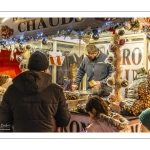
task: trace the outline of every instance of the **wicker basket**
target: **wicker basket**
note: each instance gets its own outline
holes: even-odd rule
[[[76,100],[67,100],[66,102],[68,105],[68,109],[71,110],[75,110],[77,108],[77,104],[80,104],[85,103],[86,100],[84,99],[78,99]]]

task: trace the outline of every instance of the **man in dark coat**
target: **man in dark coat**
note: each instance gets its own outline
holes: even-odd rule
[[[88,53],[86,58],[85,56],[81,63],[77,71],[77,74],[74,82],[72,85],[72,89],[73,91],[77,89],[78,89],[80,83],[85,73],[87,74],[86,90],[91,89],[94,91],[98,91],[97,94],[101,96],[108,96],[110,93],[112,89],[111,87],[107,86],[107,80],[111,75],[113,71],[111,64],[105,63],[105,59],[107,58],[107,54],[104,53],[100,50],[94,45],[92,44],[90,44],[86,46],[87,53]],[[91,81],[93,80],[95,81],[95,85],[94,83],[92,87],[89,83]]]
[[[3,97],[3,99],[0,108],[0,131],[11,131],[13,125],[13,131],[16,132],[55,132],[57,127],[67,126],[70,120],[70,114],[68,109],[66,103],[63,91],[61,87],[51,81],[52,78],[50,74],[46,73],[47,68],[48,70],[49,63],[47,57],[42,53],[37,51],[30,56],[28,67],[29,71],[26,71],[20,74],[13,79],[13,84],[9,86]]]

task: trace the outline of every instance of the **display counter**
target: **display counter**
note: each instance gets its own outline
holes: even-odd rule
[[[60,132],[84,132],[86,126],[87,127],[91,122],[91,118],[87,115],[89,114],[86,114],[74,111],[70,111],[71,115],[71,119],[67,127],[64,127],[60,129]],[[124,116],[127,120],[128,118],[129,123],[128,132],[140,132],[140,122],[138,118],[139,117],[131,116]]]

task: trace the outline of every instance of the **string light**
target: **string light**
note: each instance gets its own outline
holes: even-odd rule
[[[84,36],[85,33],[86,35],[86,30],[88,29],[80,30],[74,30],[68,29],[66,30],[58,30],[56,35],[49,35],[45,36],[43,33],[43,32],[38,33],[35,37],[27,36],[29,37],[25,38],[24,35],[22,35],[17,39],[18,38],[9,39],[5,39],[7,41],[11,41],[9,43],[14,44],[15,43],[20,43],[22,40],[22,43],[26,43],[32,39],[33,39],[33,42],[35,42],[39,40],[39,37],[42,41],[43,38],[48,38],[48,36],[55,37],[57,36],[62,32],[62,34],[62,35],[66,37],[66,36],[70,36],[70,38],[78,38],[80,36]],[[115,21],[113,24],[113,21],[108,21],[104,24],[107,26],[99,27],[98,29],[98,27],[91,29],[92,28],[90,27],[87,28],[91,28],[87,31],[91,31],[87,33],[90,33],[91,35],[95,34],[99,34],[103,32],[109,32],[110,26],[113,29],[117,29],[121,27],[124,27],[125,26],[125,22],[120,22],[116,23]],[[150,29],[147,23],[144,23],[147,25],[143,25],[142,31],[145,33],[149,32],[150,30]],[[0,43],[1,46],[4,42],[5,44],[4,40],[3,38]],[[96,31],[98,33],[96,33],[92,31]],[[134,20],[138,18],[133,18]],[[8,42],[6,42],[7,45],[8,43]],[[64,31],[63,33],[62,31]],[[132,32],[132,29],[131,30]]]

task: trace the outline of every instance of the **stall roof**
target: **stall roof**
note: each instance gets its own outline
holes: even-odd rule
[[[46,40],[53,41],[55,40],[60,42],[77,43],[81,42],[81,44],[86,43],[96,43],[100,41],[109,42],[112,35],[118,30],[123,29],[125,32],[125,38],[126,36],[130,37],[131,36],[135,38],[142,36],[150,31],[150,28],[146,21],[142,18],[96,18],[92,17],[94,18],[0,18],[1,34],[1,43],[7,43],[9,44],[14,43],[20,41],[18,42],[26,43],[31,40],[35,42],[37,41],[41,41],[42,39]],[[98,34],[98,39],[93,38],[94,33],[97,37]]]

